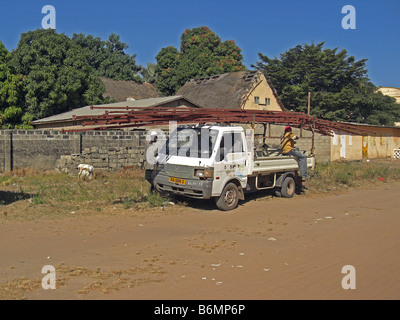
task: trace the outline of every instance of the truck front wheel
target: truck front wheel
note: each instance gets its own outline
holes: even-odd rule
[[[219,209],[225,211],[233,210],[237,207],[239,200],[239,194],[238,187],[233,183],[228,183],[223,190],[219,198],[216,198],[216,204],[218,208]]]

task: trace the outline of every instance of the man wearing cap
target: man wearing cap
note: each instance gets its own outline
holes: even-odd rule
[[[281,142],[281,147],[282,153],[283,155],[292,156],[296,157],[299,167],[302,178],[304,179],[308,178],[307,165],[307,158],[305,154],[299,151],[299,149],[295,147],[295,141],[299,138],[293,134],[292,129],[290,126],[286,126],[284,134],[282,135]]]

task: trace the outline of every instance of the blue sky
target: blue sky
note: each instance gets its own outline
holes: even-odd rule
[[[42,27],[42,6],[51,5],[56,8],[56,31],[70,36],[74,33],[92,34],[106,40],[111,33],[119,34],[122,41],[129,45],[128,53],[136,55],[136,63],[143,65],[155,61],[155,57],[161,48],[168,46],[179,48],[181,36],[185,29],[206,26],[216,33],[222,40],[234,40],[242,50],[245,65],[249,67],[259,61],[259,52],[272,58],[299,44],[325,41],[325,47],[344,49],[358,60],[366,58],[370,78],[375,85],[400,87],[400,0],[245,0],[151,0],[145,1],[107,0],[44,0],[0,0],[0,39],[9,51],[15,49],[22,33]],[[356,10],[356,29],[342,29],[342,19],[347,15],[342,13],[342,8],[346,5],[352,5]]]

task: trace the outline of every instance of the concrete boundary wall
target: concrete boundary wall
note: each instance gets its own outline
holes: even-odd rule
[[[64,156],[70,156],[74,155],[74,159],[78,159],[80,155],[85,160],[96,159],[97,164],[101,164],[99,159],[105,159],[103,163],[98,166],[105,170],[113,171],[126,166],[142,165],[144,160],[145,140],[145,131],[91,131],[85,132],[65,133],[55,130],[2,130],[0,133],[0,171],[10,171],[16,168],[31,168],[39,170],[55,170],[57,162]],[[107,157],[103,156],[107,153]]]

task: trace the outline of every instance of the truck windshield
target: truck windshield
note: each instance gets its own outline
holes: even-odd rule
[[[169,155],[173,155],[194,158],[210,158],[215,145],[218,134],[218,131],[207,128],[177,128],[170,136],[165,145],[162,149],[161,154]]]

